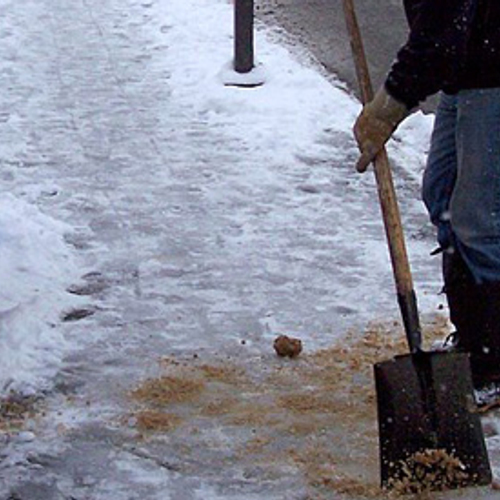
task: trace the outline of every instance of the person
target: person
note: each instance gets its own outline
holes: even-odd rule
[[[453,349],[470,353],[471,371],[476,390],[495,383],[500,388],[500,2],[493,0],[403,0],[410,30],[408,40],[399,51],[383,85],[376,93],[374,99],[365,105],[354,126],[354,132],[361,154],[356,168],[364,172],[400,123],[428,96],[440,92],[422,190],[423,198],[433,224],[437,226],[437,237],[443,256],[443,280],[452,322],[456,328]]]

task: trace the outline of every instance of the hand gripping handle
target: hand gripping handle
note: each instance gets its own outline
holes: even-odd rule
[[[400,214],[387,153],[385,147],[376,157],[374,161],[374,168],[379,198],[396,287],[398,300],[410,352],[414,353],[421,350],[421,331],[416,296],[414,291],[412,277],[406,249]],[[343,7],[352,51],[363,103],[369,102],[374,96],[365,53],[354,7],[353,0],[343,0]]]

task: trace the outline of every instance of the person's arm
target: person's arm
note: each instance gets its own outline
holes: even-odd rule
[[[458,81],[467,56],[467,46],[474,20],[478,0],[421,0],[407,7],[407,13],[410,25],[410,33],[407,43],[401,48],[385,82],[385,88],[394,98],[412,108],[429,96],[444,88],[453,88]]]
[[[406,2],[406,8],[410,26],[410,34],[407,42],[398,53],[396,61],[393,65],[384,84],[377,92],[374,99],[365,105],[354,126],[354,131],[361,155],[356,167],[359,172],[364,172],[391,136],[401,121],[405,119],[412,109],[427,97],[444,88],[452,88],[458,80],[467,56],[467,45],[471,32],[478,0],[416,0]]]

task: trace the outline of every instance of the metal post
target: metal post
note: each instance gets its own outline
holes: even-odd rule
[[[234,70],[239,73],[248,73],[254,68],[254,43],[253,39],[254,21],[254,0],[235,0],[235,6],[234,10],[235,14],[234,20],[235,22],[235,49]]]

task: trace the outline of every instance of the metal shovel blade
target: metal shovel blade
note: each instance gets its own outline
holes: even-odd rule
[[[460,353],[432,352],[418,352],[414,354],[398,356],[391,360],[374,365],[378,409],[381,479],[382,487],[390,489],[403,474],[409,458],[420,452],[428,452],[432,450],[441,450],[458,459],[464,467],[464,479],[455,487],[490,484],[492,476],[479,415],[476,411],[468,355]]]

